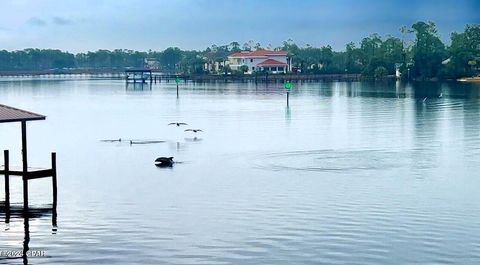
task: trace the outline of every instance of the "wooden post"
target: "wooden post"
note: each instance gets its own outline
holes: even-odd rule
[[[30,235],[29,226],[29,216],[26,214],[24,214],[24,234],[23,249],[22,256],[23,264],[29,264],[28,261],[28,260],[29,254],[28,256],[29,250]]]
[[[21,123],[22,135],[22,150],[23,170],[22,178],[23,180],[23,191],[24,207],[24,211],[28,211],[28,174],[27,176],[28,171],[27,152],[27,142],[26,125],[26,121],[22,121]]]
[[[56,208],[53,208],[52,211],[52,234],[56,234],[57,230],[57,212]]]
[[[4,166],[5,172],[4,176],[5,180],[5,199],[6,209],[8,210],[10,207],[10,199],[9,180],[9,152],[8,150],[4,150]]]
[[[52,183],[53,201],[53,208],[56,209],[57,205],[57,179],[56,154],[55,152],[52,152],[51,156],[52,162]]]

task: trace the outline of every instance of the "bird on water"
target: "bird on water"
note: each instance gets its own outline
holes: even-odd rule
[[[103,142],[122,142],[122,139],[120,138],[118,139],[114,139],[100,140]]]
[[[174,122],[167,124],[170,125],[177,125],[175,126],[179,127],[183,125],[189,125],[187,123],[179,122]]]
[[[174,157],[160,157],[155,160],[155,165],[158,167],[172,167],[174,163],[173,158]]]
[[[200,129],[188,129],[184,130],[185,132],[190,131],[195,133],[200,132],[204,132]]]

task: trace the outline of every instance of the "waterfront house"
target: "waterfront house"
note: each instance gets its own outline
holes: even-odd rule
[[[234,53],[228,56],[228,59],[227,63],[232,70],[241,70],[243,65],[246,73],[250,74],[256,72],[284,73],[289,69],[288,51],[275,51],[259,49],[255,51],[242,51]]]
[[[160,69],[160,64],[156,58],[145,58],[144,61],[144,68],[153,70],[157,70]]]

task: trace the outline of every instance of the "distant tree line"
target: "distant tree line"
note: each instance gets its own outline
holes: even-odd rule
[[[292,66],[297,72],[321,74],[356,73],[366,77],[379,78],[389,75],[394,75],[398,68],[403,77],[418,78],[455,78],[477,74],[480,64],[480,25],[467,25],[463,32],[451,34],[451,45],[444,44],[439,37],[436,25],[432,22],[424,22],[420,21],[411,26],[401,28],[402,38],[395,37],[390,35],[383,37],[376,33],[364,38],[358,43],[348,43],[343,51],[334,51],[331,46],[315,47],[308,45],[301,47],[294,43],[291,39],[284,41],[280,47],[264,46],[253,41],[242,44],[235,42],[222,46],[213,45],[202,51],[184,50],[174,47],[170,47],[163,51],[151,51],[143,52],[121,49],[111,50],[100,50],[92,52],[74,54],[58,50],[46,49],[28,49],[17,51],[0,50],[0,71],[61,69],[80,68],[97,69],[101,68],[120,69],[131,67],[145,67],[145,59],[156,61],[160,70],[170,72],[178,72],[202,74],[212,70],[205,70],[205,63],[212,64],[216,62],[221,66],[215,73],[224,73],[231,70],[224,63],[229,54],[242,50],[271,49],[288,51]]]

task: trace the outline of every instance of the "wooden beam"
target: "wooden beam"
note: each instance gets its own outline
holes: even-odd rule
[[[42,178],[49,177],[53,177],[54,173],[54,170],[52,169],[43,169],[45,170],[40,170],[32,171],[27,173],[27,176],[29,180]]]
[[[11,176],[24,176],[23,171],[13,170],[8,170],[8,171],[4,169],[0,170],[0,175],[4,175],[7,174]]]

